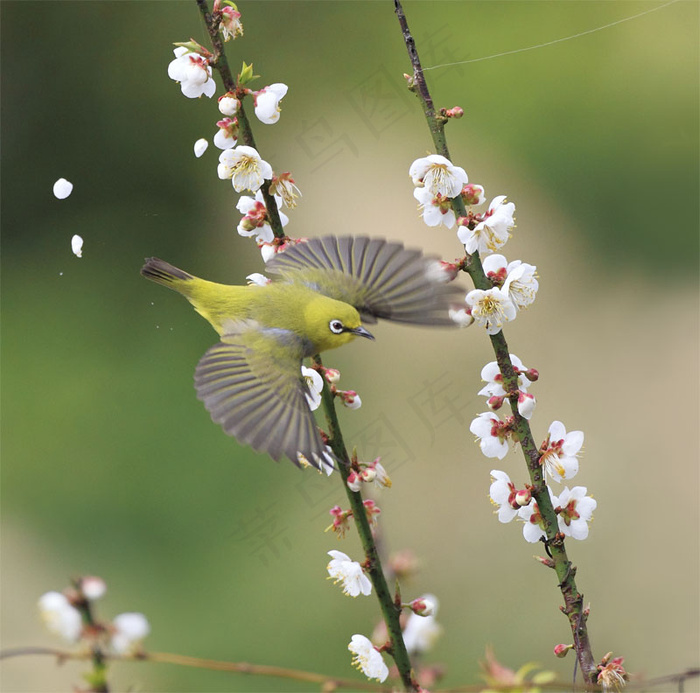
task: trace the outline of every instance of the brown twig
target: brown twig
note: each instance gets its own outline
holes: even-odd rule
[[[229,66],[219,28],[221,18],[219,13],[210,13],[206,0],[195,0],[203,19],[214,50],[211,62],[212,67],[218,71],[227,92],[236,92],[238,86]],[[284,238],[285,234],[282,225],[276,201],[270,191],[271,181],[265,181],[260,189],[265,204],[270,225],[276,238]],[[238,121],[240,138],[245,145],[257,149],[253,132],[241,98],[241,102],[236,114]]]
[[[517,376],[513,369],[505,336],[502,331],[490,337],[499,368],[503,376],[505,391],[514,393],[509,400],[514,419],[514,433],[522,447],[533,487],[533,495],[537,503],[544,521],[546,534],[564,602],[562,610],[568,617],[573,636],[578,662],[587,683],[595,683],[597,676],[597,664],[593,657],[586,624],[587,616],[584,610],[582,594],[578,591],[574,578],[576,571],[567,556],[563,539],[559,533],[557,519],[548,493],[539,459],[539,452],[527,420],[520,415],[517,408]],[[400,0],[394,0],[395,8],[413,70],[411,89],[419,98],[437,152],[450,160],[444,129],[447,118],[436,113],[425,79],[418,53],[403,10]],[[477,289],[488,289],[493,286],[485,275],[478,253],[467,256],[464,266]],[[463,200],[459,194],[452,202],[453,210],[458,217],[467,215]]]

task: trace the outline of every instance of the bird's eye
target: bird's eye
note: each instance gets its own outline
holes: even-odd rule
[[[344,331],[344,327],[343,323],[339,320],[332,320],[329,325],[331,331],[336,334],[340,334]]]

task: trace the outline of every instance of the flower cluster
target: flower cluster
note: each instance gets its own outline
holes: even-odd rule
[[[348,487],[353,491],[357,492],[361,490],[362,484],[367,483],[374,483],[376,487],[383,488],[391,488],[392,482],[380,461],[382,459],[378,456],[373,462],[369,463],[358,462],[353,459],[353,467],[348,477],[347,482]]]
[[[478,393],[487,397],[487,404],[491,411],[481,413],[471,422],[470,431],[477,437],[482,453],[489,458],[504,459],[509,449],[509,441],[517,442],[515,431],[517,423],[513,415],[503,420],[494,412],[500,409],[506,399],[516,400],[518,413],[525,419],[530,419],[535,409],[535,398],[527,390],[539,377],[538,370],[526,367],[516,355],[510,354],[514,377],[512,383],[506,383],[497,362],[491,362],[482,368],[481,377],[487,383]],[[526,541],[535,542],[546,535],[546,525],[529,486],[518,490],[505,471],[491,470],[492,482],[489,494],[492,503],[498,507],[498,519],[505,524],[517,517],[524,522],[523,533]],[[539,462],[546,480],[561,482],[568,481],[577,474],[579,467],[578,456],[583,446],[584,434],[580,431],[567,432],[563,422],[555,421],[549,427],[548,434],[539,449]],[[558,531],[566,536],[581,540],[588,536],[588,524],[597,505],[596,501],[587,494],[586,486],[565,487],[558,497],[548,488],[549,496],[557,517]]]
[[[109,622],[99,621],[94,616],[94,603],[106,593],[106,586],[102,578],[87,576],[76,580],[73,585],[61,592],[50,591],[42,595],[38,601],[39,612],[48,630],[71,644],[83,642],[120,656],[139,654],[142,640],[150,633],[150,626],[144,614],[129,611],[118,615]]]
[[[473,209],[485,202],[484,186],[468,182],[466,171],[439,155],[431,155],[414,161],[408,170],[415,186],[414,195],[425,224],[431,227],[442,225],[450,229],[457,225],[457,235],[469,256],[478,252],[482,257],[494,254],[504,246],[515,227],[514,215],[515,207],[503,194],[493,198],[486,212],[478,212]],[[451,318],[462,327],[476,323],[485,328],[490,336],[500,332],[504,324],[515,319],[519,310],[533,303],[538,289],[536,267],[518,260],[509,263],[501,254],[484,259],[484,270],[493,285],[488,289],[475,289],[466,294],[464,307],[450,311]],[[457,217],[454,201],[460,197],[467,215]]]
[[[275,175],[270,164],[262,158],[252,143],[252,135],[249,130],[241,134],[241,123],[247,123],[245,116],[240,119],[244,98],[252,98],[255,115],[261,123],[270,125],[279,122],[282,102],[288,91],[288,85],[278,82],[270,84],[255,91],[246,86],[256,78],[251,65],[244,63],[233,87],[218,99],[218,108],[223,117],[216,122],[217,130],[211,141],[221,151],[216,172],[221,180],[230,180],[233,188],[238,193],[248,191],[256,197],[242,196],[237,206],[243,217],[237,227],[238,233],[244,236],[254,237],[266,261],[271,255],[269,248],[275,237],[270,221],[270,214],[274,213],[284,227],[289,219],[279,211],[280,206],[294,207],[301,193],[288,172]],[[176,43],[175,58],[168,66],[168,76],[180,84],[181,92],[189,98],[212,97],[217,89],[212,74],[213,55],[191,38],[189,42]],[[215,0],[212,16],[221,35],[225,41],[243,36],[241,16],[236,5],[228,0]],[[209,145],[205,138],[199,138],[194,145],[195,157],[202,157]],[[272,197],[263,194],[266,185],[270,187],[270,194],[277,202],[277,211],[268,209]],[[276,245],[275,253],[282,249],[282,245]],[[238,144],[241,137],[246,144]]]

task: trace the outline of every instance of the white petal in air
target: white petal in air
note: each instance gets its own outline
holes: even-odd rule
[[[53,188],[53,192],[54,196],[58,199],[66,199],[71,193],[73,189],[73,184],[64,178],[59,178],[54,184]]]
[[[71,241],[71,245],[72,251],[76,257],[82,257],[83,240],[82,237],[76,234],[72,237]]]
[[[209,144],[207,140],[202,137],[195,142],[194,147],[194,153],[197,158],[201,157],[207,149]]]

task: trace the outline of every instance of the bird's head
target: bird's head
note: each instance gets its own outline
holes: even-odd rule
[[[373,335],[362,326],[360,316],[357,310],[349,304],[320,295],[310,302],[306,308],[305,315],[307,334],[313,343],[316,353],[341,346],[351,341],[358,336],[374,339]]]

